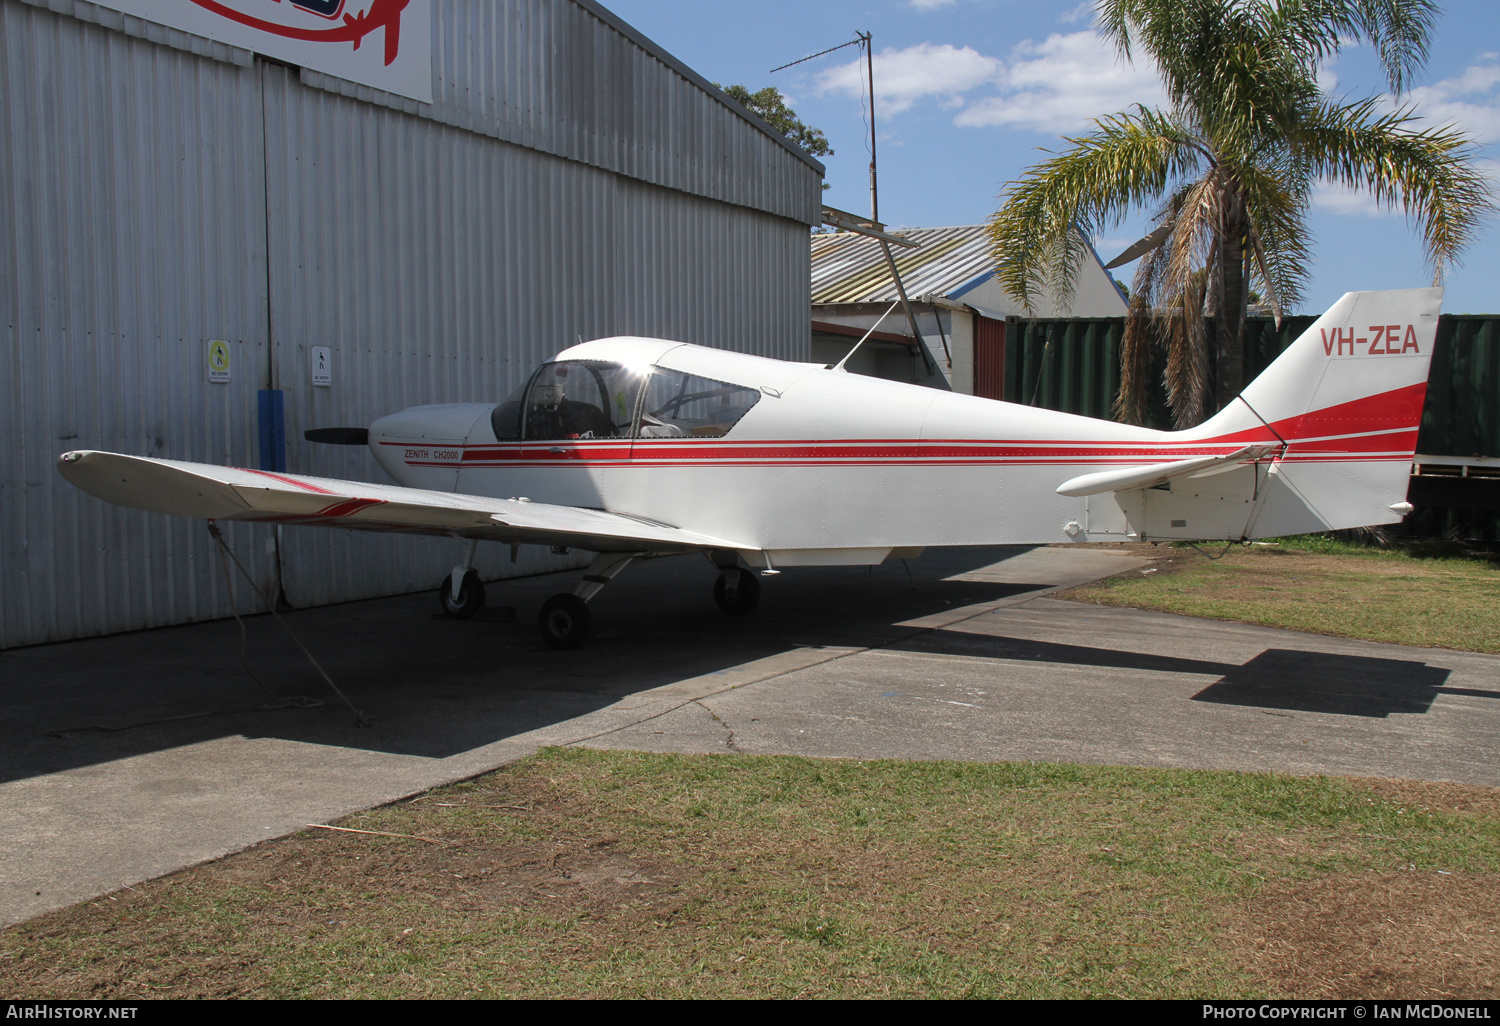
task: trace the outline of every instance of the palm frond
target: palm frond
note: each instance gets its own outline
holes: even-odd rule
[[[1398,92],[1404,91],[1412,75],[1426,64],[1431,36],[1441,11],[1436,0],[1294,0],[1277,4],[1276,29],[1284,33],[1305,38],[1309,43],[1315,60],[1321,61],[1336,55],[1343,46],[1363,40],[1374,46],[1391,87]]]
[[[1425,65],[1432,33],[1441,10],[1436,0],[1103,0],[1096,6],[1096,25],[1124,56],[1131,57],[1136,45],[1154,56],[1162,67],[1175,103],[1180,97],[1171,81],[1172,76],[1193,75],[1194,57],[1221,45],[1224,40],[1252,39],[1275,45],[1285,52],[1289,65],[1308,69],[1338,54],[1344,46],[1364,41],[1374,46],[1392,88],[1401,93],[1415,72]]]
[[[1165,347],[1167,392],[1178,427],[1193,423],[1210,407],[1207,320],[1216,315],[1219,373],[1213,389],[1220,404],[1238,390],[1248,289],[1257,281],[1278,314],[1299,304],[1307,287],[1312,245],[1305,220],[1317,178],[1370,191],[1378,203],[1403,209],[1419,228],[1437,277],[1454,261],[1497,205],[1488,178],[1476,168],[1474,142],[1452,127],[1422,129],[1410,108],[1387,113],[1375,99],[1344,107],[1324,100],[1317,84],[1317,65],[1356,41],[1373,44],[1392,86],[1400,92],[1426,60],[1439,0],[1097,0],[1095,25],[1126,59],[1148,54],[1170,98],[1168,112],[1143,110],[1102,120],[1069,151],[1032,169],[1012,188],[989,226],[1003,286],[1029,307],[1043,290],[1067,301],[1084,252],[1083,235],[1161,197],[1156,229],[1127,253],[1140,259],[1132,286],[1116,415],[1127,422],[1144,420],[1152,353]]]
[[[1205,155],[1197,141],[1169,116],[1138,107],[1134,113],[1123,113],[1097,120],[1095,132],[1068,140],[1074,148],[1028,170],[1003,196],[1003,206],[989,219],[988,232],[1002,286],[1029,310],[1044,292],[1059,309],[1071,304],[1076,271],[1088,254],[1086,236],[1117,222],[1133,207],[1159,196],[1173,179],[1194,173]]]
[[[1368,190],[1379,203],[1393,209],[1399,205],[1417,225],[1436,273],[1440,275],[1445,265],[1455,263],[1462,250],[1471,243],[1480,225],[1496,208],[1491,182],[1473,163],[1478,147],[1466,134],[1451,126],[1416,131],[1419,119],[1410,107],[1380,115],[1376,99],[1350,105],[1323,104],[1299,130],[1294,144],[1310,173],[1340,184]]]
[[[1223,174],[1217,170],[1178,192],[1179,210],[1170,242],[1165,248],[1167,261],[1163,277],[1164,309],[1169,311],[1168,356],[1165,379],[1168,402],[1173,412],[1174,422],[1178,427],[1194,425],[1202,420],[1208,393],[1207,332],[1204,307],[1208,295],[1218,293],[1223,283],[1213,280],[1219,236],[1223,218],[1222,202],[1225,183]]]

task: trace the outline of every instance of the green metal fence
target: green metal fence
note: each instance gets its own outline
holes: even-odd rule
[[[1120,347],[1125,318],[1021,319],[1007,324],[1005,362],[1005,400],[1110,420],[1119,381]],[[1500,457],[1500,318],[1492,315],[1442,315],[1439,322],[1417,450],[1428,455]],[[1251,317],[1246,322],[1245,380],[1252,380],[1317,319],[1311,316],[1286,317],[1279,332],[1270,318]],[[1435,507],[1418,511],[1408,524],[1422,533],[1500,538],[1500,513]],[[1168,430],[1172,424],[1162,383],[1162,357],[1152,370],[1148,426]]]

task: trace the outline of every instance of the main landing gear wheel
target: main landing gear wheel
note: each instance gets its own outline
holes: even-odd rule
[[[469,570],[464,576],[460,585],[458,599],[454,599],[451,586],[452,574],[445,578],[439,590],[439,598],[444,613],[451,619],[469,619],[485,604],[485,591],[477,571]]]
[[[592,617],[590,609],[584,600],[570,593],[560,593],[549,598],[542,607],[538,619],[538,625],[543,638],[550,647],[557,649],[575,649],[581,647],[587,640],[590,634]]]
[[[741,568],[733,568],[730,570],[721,572],[714,585],[714,601],[725,614],[735,615],[749,614],[757,605],[760,597],[760,585],[755,573]],[[726,574],[738,573],[738,577],[732,595],[725,579]]]

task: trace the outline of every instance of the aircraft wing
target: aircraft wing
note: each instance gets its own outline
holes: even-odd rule
[[[74,451],[59,457],[58,470],[72,484],[101,499],[133,508],[197,518],[327,526],[575,547],[592,551],[634,551],[669,552],[711,548],[735,549],[747,547],[653,521],[594,509],[450,493],[92,451]]]
[[[1077,497],[1133,489],[1154,487],[1174,479],[1187,476],[1202,477],[1232,469],[1237,466],[1257,460],[1279,449],[1279,444],[1250,445],[1229,454],[1201,456],[1178,461],[1120,468],[1078,476],[1065,482],[1056,489],[1058,495]]]

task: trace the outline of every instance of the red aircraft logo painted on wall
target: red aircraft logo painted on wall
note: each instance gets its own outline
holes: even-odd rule
[[[217,0],[191,0],[199,7],[248,27],[288,38],[314,42],[351,42],[357,51],[364,37],[379,29],[385,29],[384,63],[388,66],[394,62],[399,52],[401,17],[410,0],[371,0],[369,7],[354,14],[342,14],[342,24],[325,28],[309,28],[257,17]],[[345,0],[291,0],[290,6],[328,20],[337,20],[345,7]]]

